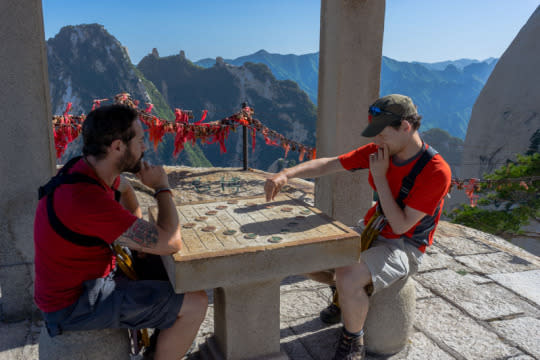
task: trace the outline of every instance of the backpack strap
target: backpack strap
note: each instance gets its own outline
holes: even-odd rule
[[[423,152],[421,156],[417,161],[407,176],[403,178],[401,187],[398,195],[396,201],[398,205],[401,209],[405,209],[405,205],[403,201],[408,195],[414,184],[416,178],[433,157],[439,153],[428,144],[428,148]]]
[[[66,240],[80,246],[91,247],[108,245],[104,240],[98,237],[90,236],[77,233],[65,226],[58,218],[54,209],[54,192],[60,185],[67,184],[87,183],[99,186],[105,190],[102,184],[95,179],[80,173],[75,173],[67,174],[70,168],[83,157],[79,156],[68,161],[60,171],[46,184],[39,188],[38,195],[40,200],[47,195],[46,203],[48,219],[51,226],[56,233]]]

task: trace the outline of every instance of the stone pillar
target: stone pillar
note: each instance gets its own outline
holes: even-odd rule
[[[414,282],[408,277],[373,295],[370,299],[370,306],[365,325],[365,341],[368,352],[373,354],[384,355],[389,355],[394,354],[404,349],[408,343],[408,339],[411,334],[414,319],[416,300],[416,294]]]
[[[2,48],[0,55],[0,117],[2,121],[2,130],[0,134],[0,294],[0,319],[6,321],[16,321],[28,316],[33,307],[33,222],[37,198],[37,188],[53,173],[55,162],[51,125],[51,114],[45,40],[44,35],[41,0],[0,1],[0,41]]]
[[[279,290],[280,282],[279,278],[258,283],[243,284],[214,289],[214,307],[215,341],[222,356],[214,355],[214,359],[222,358],[227,360],[262,359],[288,359],[285,354],[280,353],[280,333],[279,329],[280,319],[279,302],[280,294]]]
[[[379,97],[379,88],[382,54],[382,44],[384,24],[385,1],[349,0],[322,0],[321,13],[317,138],[317,157],[332,157],[352,150],[359,146],[368,143],[369,139],[361,137],[361,133],[368,123],[367,109],[371,103]],[[371,204],[372,193],[367,181],[367,170],[353,174],[347,173],[323,177],[316,180],[315,201],[316,206],[334,218],[348,225],[354,225],[364,214]]]
[[[61,360],[65,359],[76,360],[130,360],[130,343],[127,329],[105,329],[86,331],[69,331],[51,338],[48,334],[45,327],[42,327],[39,339],[39,360]]]

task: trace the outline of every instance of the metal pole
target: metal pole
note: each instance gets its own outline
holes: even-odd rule
[[[243,170],[247,172],[248,166],[248,143],[247,128],[244,124],[243,129]],[[241,106],[242,108],[243,109],[249,106],[248,102],[246,101],[244,102],[243,102]]]
[[[245,126],[243,126],[243,169],[245,172],[248,168],[248,146],[247,127]]]

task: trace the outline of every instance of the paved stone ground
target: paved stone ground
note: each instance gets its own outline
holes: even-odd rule
[[[441,222],[436,234],[435,244],[430,247],[418,273],[414,277],[417,295],[417,304],[415,324],[406,350],[387,358],[391,360],[434,359],[540,359],[540,258],[495,236],[447,222]],[[281,287],[281,348],[292,359],[306,359],[322,360],[331,359],[340,326],[325,327],[318,317],[319,311],[326,306],[330,295],[328,287],[298,276],[285,278]],[[176,200],[180,203],[210,199],[219,196],[249,196],[262,194],[264,174],[260,172],[245,172],[223,169],[168,168]],[[41,321],[36,317],[17,323],[0,323],[0,360],[38,359],[37,343]],[[313,185],[298,179],[285,191],[312,204],[313,198]],[[197,345],[201,345],[213,331],[213,306],[212,303],[197,337]],[[135,181],[139,199],[143,207],[155,204],[149,191]],[[227,181],[239,176],[239,186],[221,186],[221,181]],[[197,351],[188,358],[199,359],[201,354]],[[379,359],[370,355],[369,359]]]

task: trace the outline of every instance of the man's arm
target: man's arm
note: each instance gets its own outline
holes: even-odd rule
[[[120,204],[127,210],[138,218],[142,218],[142,211],[140,207],[134,190],[128,180],[121,176],[120,179],[120,183],[117,190],[121,193]]]
[[[137,219],[114,243],[139,251],[153,254],[162,255],[170,254],[180,251],[182,244],[178,216],[175,205],[170,192],[163,191],[159,193],[156,198],[158,205],[158,216],[157,223],[154,225],[142,219]],[[168,179],[166,174],[161,166],[151,166],[144,162],[138,175],[142,182],[155,190],[169,187]]]
[[[404,234],[427,214],[407,206],[402,210],[393,197],[386,176],[389,164],[388,147],[385,145],[379,148],[378,152],[374,153],[370,155],[370,168],[381,206],[390,226],[395,234]]]
[[[336,156],[331,158],[323,158],[307,161],[291,168],[287,168],[276,174],[267,180],[264,187],[267,201],[273,200],[289,179],[296,178],[314,178],[329,174],[330,174],[345,170]]]

